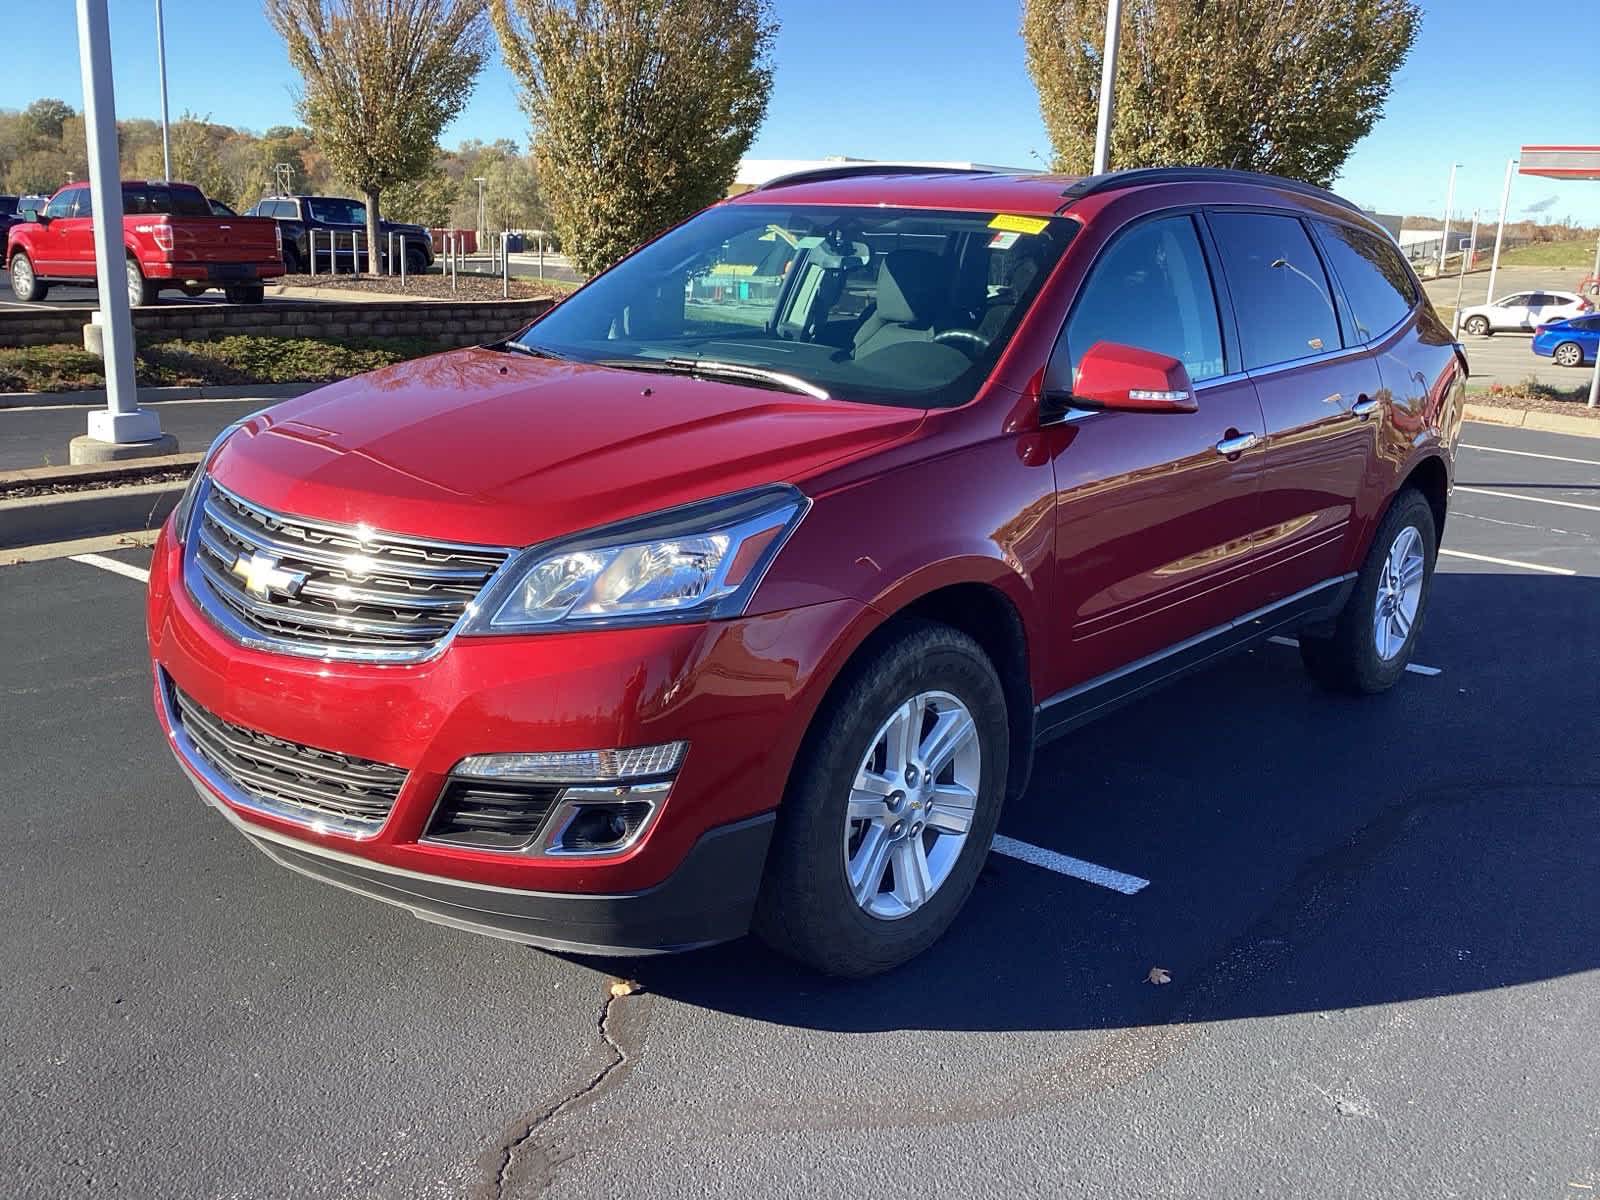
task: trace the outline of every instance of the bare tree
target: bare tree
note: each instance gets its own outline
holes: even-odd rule
[[[586,272],[602,270],[646,239],[723,196],[765,113],[773,75],[767,58],[777,29],[766,0],[489,0],[495,27],[507,65],[522,86],[522,104],[532,120],[537,181],[566,249]]]
[[[425,176],[434,163],[438,134],[465,106],[483,64],[487,40],[484,0],[264,0],[266,16],[286,42],[290,61],[305,81],[299,111],[334,169],[362,192],[366,208],[370,270],[378,271],[380,203],[383,190]]]

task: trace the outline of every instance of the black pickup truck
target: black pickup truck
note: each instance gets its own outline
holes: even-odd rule
[[[286,272],[291,275],[306,273],[311,267],[311,233],[315,232],[317,272],[333,269],[346,272],[367,269],[367,216],[365,206],[358,200],[334,197],[298,195],[264,197],[244,215],[277,219],[282,233]],[[408,273],[421,273],[435,262],[431,235],[423,226],[380,220],[380,262],[389,252],[390,234],[394,234],[395,271],[399,270],[399,237],[405,237],[405,265]]]

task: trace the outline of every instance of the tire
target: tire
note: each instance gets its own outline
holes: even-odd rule
[[[1488,336],[1490,331],[1487,319],[1479,314],[1467,319],[1464,325],[1465,331],[1475,336]]]
[[[291,245],[285,244],[283,255],[286,275],[295,275],[304,274],[304,269],[298,251]]]
[[[264,285],[238,285],[230,286],[225,289],[225,296],[228,302],[236,304],[261,304],[264,300]]]
[[[1555,347],[1552,356],[1557,364],[1564,367],[1577,367],[1583,364],[1583,350],[1577,343],[1569,342],[1563,342]]]
[[[156,303],[158,293],[143,276],[136,260],[130,257],[126,261],[126,274],[129,303],[131,307],[139,307]]]
[[[48,287],[40,283],[36,275],[30,258],[25,252],[19,251],[13,255],[10,264],[11,286],[15,300],[26,302],[37,302],[43,300],[48,292]]]
[[[778,818],[754,921],[755,932],[775,950],[827,974],[859,978],[890,970],[923,952],[945,932],[971,893],[992,842],[1005,794],[1010,734],[1003,688],[992,663],[973,639],[942,625],[916,622],[850,665],[815,718],[796,761]],[[935,766],[936,785],[915,769],[922,759],[913,753],[912,770],[895,772],[889,741],[918,711],[919,753],[970,718],[970,738]],[[883,864],[860,872],[860,901],[850,885],[850,871],[871,861]],[[897,877],[896,865],[920,861],[926,870]],[[870,768],[872,786],[857,790]]]
[[[1437,550],[1433,513],[1426,499],[1413,487],[1400,491],[1380,525],[1353,588],[1328,637],[1313,637],[1302,633],[1299,639],[1302,661],[1311,676],[1328,690],[1356,694],[1376,694],[1391,688],[1405,670],[1425,615]],[[1390,595],[1390,554],[1404,557],[1405,585],[1397,595]],[[1392,605],[1401,618],[1409,611],[1402,638],[1396,636],[1400,629],[1399,617],[1388,619],[1379,630],[1379,604]],[[1420,557],[1415,578],[1411,577],[1412,553]]]
[[[426,255],[422,250],[408,247],[405,257],[406,268],[408,275],[418,275],[426,273],[428,266]]]

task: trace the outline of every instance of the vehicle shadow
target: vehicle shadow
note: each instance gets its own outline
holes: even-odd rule
[[[1600,906],[1593,863],[1600,850],[1600,769],[1589,736],[1563,714],[1593,714],[1599,649],[1600,579],[1481,573],[1439,574],[1416,660],[1443,668],[1439,677],[1406,676],[1390,694],[1365,700],[1323,694],[1303,676],[1294,649],[1270,645],[1188,680],[1043,750],[1028,794],[1006,812],[1001,832],[1150,879],[1147,889],[1128,897],[993,854],[963,915],[935,948],[891,975],[857,982],[821,978],[769,952],[752,939],[681,956],[591,963],[684,1003],[772,1023],[845,1032],[912,1028],[1001,1031],[1115,1028],[1330,1010],[1460,994],[1546,980],[1600,967]],[[1147,982],[1153,966],[1171,972],[1168,986]]]

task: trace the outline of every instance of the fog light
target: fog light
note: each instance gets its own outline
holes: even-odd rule
[[[461,760],[453,774],[486,779],[514,780],[528,782],[594,782],[668,775],[677,771],[687,743],[678,741],[656,745],[619,749],[474,755]]]
[[[670,783],[661,782],[619,787],[570,787],[563,790],[557,809],[550,822],[550,832],[545,840],[544,853],[554,855],[592,855],[617,853],[630,847],[639,840],[670,788]]]

